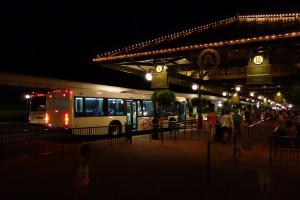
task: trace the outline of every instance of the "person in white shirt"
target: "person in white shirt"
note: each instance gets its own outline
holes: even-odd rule
[[[233,121],[232,114],[231,116],[229,110],[226,110],[224,115],[221,117],[220,121],[223,132],[223,142],[226,143],[232,138],[233,126],[234,122]]]

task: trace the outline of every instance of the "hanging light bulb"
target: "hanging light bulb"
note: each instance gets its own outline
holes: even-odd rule
[[[152,79],[152,74],[151,73],[147,73],[146,76],[146,80],[151,81]]]
[[[197,90],[198,89],[198,85],[197,84],[193,84],[192,87],[193,90]]]

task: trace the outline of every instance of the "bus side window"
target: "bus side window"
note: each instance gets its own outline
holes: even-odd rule
[[[154,116],[154,109],[152,101],[148,100],[143,100],[143,109],[142,107],[143,111],[143,116]]]
[[[116,111],[115,115],[121,116],[124,115],[124,108],[123,99],[116,99]]]
[[[99,98],[97,99],[98,101],[98,116],[104,116],[104,110],[103,112],[104,107],[103,109],[104,103],[102,102],[104,102],[103,98]]]
[[[109,109],[108,111],[108,115],[115,115],[115,113],[114,109]]]
[[[83,98],[81,97],[75,97],[75,105],[74,103],[75,111],[75,117],[78,117],[83,116]]]
[[[141,100],[140,100],[138,101],[137,102],[138,116],[141,117],[142,115],[142,111]]]
[[[103,99],[101,98],[85,98],[85,106],[84,104],[85,108],[85,116],[99,116],[102,111]]]
[[[124,106],[123,99],[108,99],[108,115],[117,115],[119,116],[124,115]]]
[[[98,109],[94,109],[93,112],[93,116],[99,116],[99,110]]]

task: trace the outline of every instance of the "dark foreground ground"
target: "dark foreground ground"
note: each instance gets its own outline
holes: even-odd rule
[[[200,136],[195,134],[192,139],[189,134],[185,140],[180,135],[177,141],[167,139],[163,144],[157,140],[150,141],[148,135],[133,137],[133,144],[126,144],[111,146],[100,146],[92,150],[92,155],[97,171],[93,173],[88,193],[84,199],[93,199],[97,200],[110,199],[137,199],[141,200],[152,199],[214,199],[247,200],[286,199],[293,200],[300,199],[300,169],[274,166],[269,166],[269,145],[260,143],[253,146],[251,150],[242,149],[241,157],[237,161],[233,160],[233,144],[226,145],[219,143],[212,143],[210,150],[210,162],[208,162],[207,133],[200,132]],[[72,188],[72,182],[74,175],[74,164],[78,157],[78,152],[35,160],[15,160],[3,162],[0,166],[0,200],[24,199],[55,200],[68,200],[77,199]],[[166,134],[166,139],[170,135]]]

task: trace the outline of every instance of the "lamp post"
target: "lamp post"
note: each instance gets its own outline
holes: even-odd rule
[[[202,103],[201,90],[200,85],[198,85],[194,84],[193,86],[192,84],[192,88],[193,90],[197,90],[198,92],[198,97],[200,100],[200,105],[197,106],[198,116],[198,129],[202,129],[203,118],[202,113]]]
[[[27,111],[29,111],[29,101],[30,95],[26,94],[25,96],[27,103]]]

